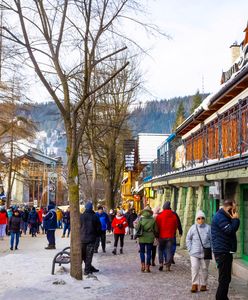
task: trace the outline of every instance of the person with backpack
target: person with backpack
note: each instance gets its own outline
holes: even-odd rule
[[[21,216],[18,210],[16,209],[15,209],[12,216],[10,217],[9,222],[10,240],[10,250],[13,250],[14,246],[14,241],[15,243],[15,250],[18,250],[19,240],[20,236],[21,220]]]
[[[120,240],[120,254],[123,254],[124,238],[125,234],[125,230],[128,225],[126,218],[122,209],[118,209],[120,210],[117,210],[117,214],[113,220],[112,225],[114,236],[114,249],[112,252],[115,256],[117,253],[117,249],[119,238]]]
[[[141,218],[136,226],[136,231],[137,229],[136,235],[138,235],[140,250],[141,268],[141,272],[145,272],[150,273],[150,268],[152,256],[152,250],[155,237],[159,236],[158,235],[158,232],[156,222],[152,215],[153,215],[153,211],[149,208],[147,207],[141,212],[142,218]],[[146,252],[146,256],[145,258],[145,254]]]
[[[56,206],[52,203],[51,202],[48,206],[48,211],[46,215],[44,215],[43,220],[44,228],[46,231],[48,243],[48,246],[44,248],[47,250],[52,249],[56,249],[55,236],[55,231],[57,228],[57,217],[55,207]]]

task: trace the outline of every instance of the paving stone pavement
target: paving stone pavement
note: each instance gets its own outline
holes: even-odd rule
[[[216,270],[212,271],[213,275],[209,275],[208,292],[199,292],[193,295],[190,291],[191,285],[190,262],[189,257],[177,254],[175,258],[176,264],[172,266],[172,272],[167,272],[165,271],[161,272],[158,270],[158,266],[152,268],[152,272],[149,274],[140,272],[140,263],[138,251],[138,245],[136,241],[130,240],[129,236],[125,236],[124,254],[120,255],[118,250],[118,255],[114,256],[112,253],[112,237],[108,235],[107,240],[111,241],[107,248],[107,253],[101,253],[100,249],[98,254],[95,254],[98,268],[100,268],[99,278],[100,280],[100,273],[107,277],[112,286],[102,286],[99,292],[100,298],[113,299],[157,299],[181,299],[185,300],[192,299],[215,299],[215,294],[217,287]],[[247,299],[247,297],[241,295],[231,287],[229,291],[229,300]]]

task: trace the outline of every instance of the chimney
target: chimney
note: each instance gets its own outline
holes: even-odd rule
[[[236,44],[238,43],[237,42],[233,43],[230,47],[231,51],[231,64],[232,66],[235,62],[240,56],[240,45]]]

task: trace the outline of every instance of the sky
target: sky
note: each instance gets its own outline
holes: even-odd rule
[[[150,94],[144,95],[140,101],[167,99],[178,96],[191,95],[195,94],[198,88],[200,92],[210,93],[214,91],[220,83],[221,73],[229,68],[231,64],[230,46],[236,41],[239,43],[243,40],[244,36],[243,30],[245,29],[248,19],[248,0],[178,0],[174,1],[166,0],[145,0],[147,9],[150,13],[148,17],[149,21],[155,23],[163,30],[173,38],[169,40],[160,36],[159,38],[151,38],[142,36],[140,39],[143,45],[150,49],[149,55],[143,59],[142,66],[145,77],[145,87],[149,90]]]
[[[201,92],[210,93],[216,90],[220,83],[222,70],[226,71],[231,65],[230,47],[236,40],[239,44],[244,38],[243,31],[247,25],[248,17],[248,0],[242,0],[153,0],[135,0],[144,5],[145,14],[137,14],[137,18],[141,18],[144,22],[157,25],[160,29],[171,37],[170,40],[160,35],[156,37],[146,33],[137,26],[127,26],[127,31],[138,44],[143,48],[148,51],[149,55],[142,57],[141,67],[143,74],[144,87],[147,92],[139,94],[137,102],[145,102],[149,100],[169,99],[175,97],[195,94],[198,89]],[[29,93],[31,98],[35,98],[37,102],[48,100],[48,95],[41,89],[39,83],[31,84]]]

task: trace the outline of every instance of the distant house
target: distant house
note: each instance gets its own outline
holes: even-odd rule
[[[65,195],[64,191],[65,187],[65,181],[63,175],[63,166],[61,158],[53,158],[45,155],[37,149],[30,149],[27,153],[15,159],[13,164],[12,181],[11,204],[21,204],[39,206],[45,206],[52,201],[59,205],[66,203],[67,205],[67,199],[64,199]],[[3,181],[3,187],[7,188],[7,177]]]

